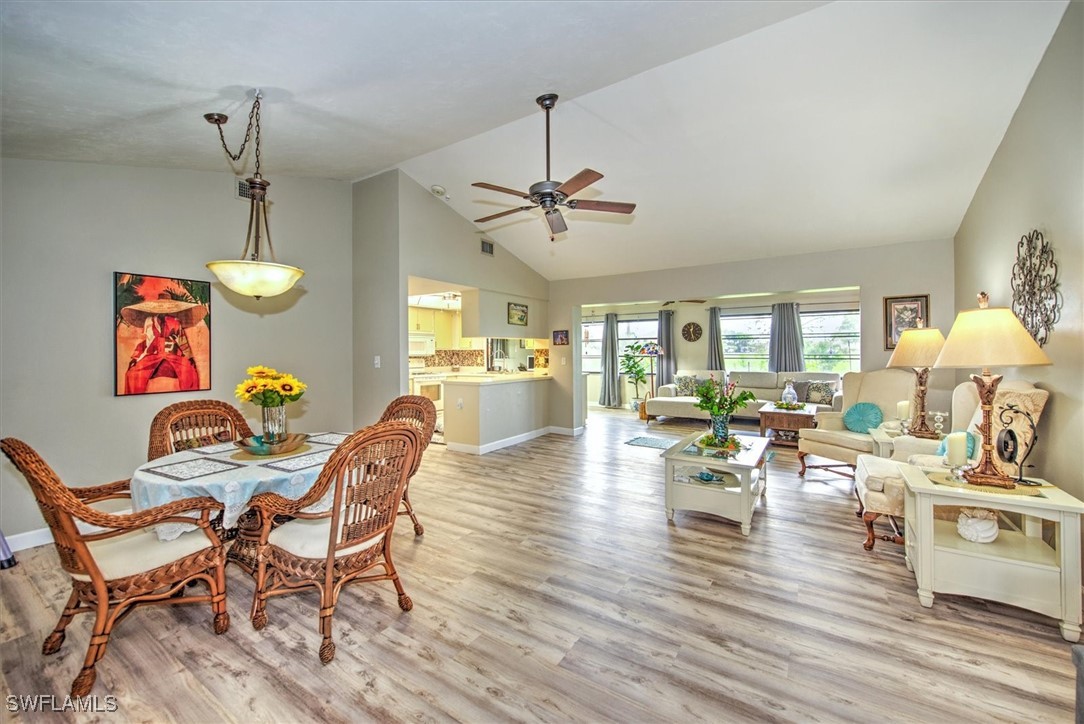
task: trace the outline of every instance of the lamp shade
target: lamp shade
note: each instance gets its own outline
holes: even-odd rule
[[[1027,331],[1011,309],[990,307],[964,311],[959,313],[934,364],[937,368],[978,368],[1047,365],[1052,364],[1047,356]]]
[[[890,368],[927,368],[934,365],[945,342],[945,338],[938,328],[923,328],[909,328],[903,331],[887,365]]]
[[[304,271],[296,267],[281,264],[251,260],[234,260],[209,261],[206,266],[226,287],[239,294],[257,298],[275,296],[286,292],[304,275]]]

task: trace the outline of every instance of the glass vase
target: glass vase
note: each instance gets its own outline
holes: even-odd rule
[[[798,396],[792,381],[786,381],[784,390],[781,395],[781,401],[790,405],[795,405],[798,401]]]
[[[730,415],[711,415],[711,423],[712,433],[718,443],[726,441],[729,437],[729,425]]]
[[[264,432],[262,439],[264,444],[270,444],[278,442],[285,438],[287,431],[287,418],[285,404],[276,406],[262,407],[263,428]]]

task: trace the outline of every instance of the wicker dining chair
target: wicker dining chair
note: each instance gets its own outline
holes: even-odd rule
[[[151,424],[148,448],[148,460],[153,460],[181,450],[222,442],[234,441],[253,436],[253,432],[241,412],[229,403],[211,399],[178,402],[165,407],[156,415]]]
[[[397,398],[390,403],[381,415],[379,422],[398,421],[406,421],[416,426],[421,436],[421,448],[417,462],[409,474],[407,486],[404,490],[402,505],[404,509],[398,514],[410,516],[416,536],[424,535],[424,529],[418,520],[409,498],[409,481],[416,472],[421,460],[421,455],[431,442],[435,429],[437,413],[433,401],[423,396],[413,395],[405,395]]]
[[[391,545],[399,505],[408,476],[419,455],[421,443],[417,429],[407,422],[391,422],[374,424],[347,437],[332,454],[310,491],[295,501],[273,493],[262,493],[251,500],[263,513],[257,561],[256,580],[251,616],[253,627],[258,630],[267,626],[267,598],[313,588],[320,592],[319,626],[323,639],[318,653],[324,665],[334,659],[335,645],[332,639],[332,617],[343,587],[351,583],[391,580],[397,592],[399,608],[408,612],[414,605],[405,592],[392,560]],[[291,515],[295,518],[277,527],[271,526],[274,515]],[[326,499],[331,492],[330,509],[323,512],[311,511]]]
[[[0,439],[0,448],[27,480],[53,536],[62,569],[70,575],[73,589],[55,628],[43,643],[42,654],[51,655],[62,647],[67,626],[76,614],[93,613],[94,624],[83,666],[71,685],[71,697],[84,697],[92,690],[96,677],[95,664],[103,658],[114,626],[136,606],[147,604],[211,604],[215,634],[227,632],[230,623],[226,605],[225,550],[218,536],[210,528],[210,514],[223,506],[210,497],[190,498],[132,514],[109,514],[92,506],[107,500],[131,499],[128,479],[93,487],[67,487],[29,444],[13,438]],[[152,527],[164,522],[196,524],[200,529],[169,541],[159,541]],[[210,588],[207,594],[184,595],[188,583],[202,581]],[[198,511],[198,519],[182,515]]]

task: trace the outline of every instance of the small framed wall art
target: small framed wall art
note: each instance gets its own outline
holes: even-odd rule
[[[555,346],[562,346],[569,345],[569,330],[557,330],[552,333],[554,347]]]
[[[528,322],[528,309],[527,305],[509,302],[507,306],[507,321],[509,325],[523,326],[527,326]]]
[[[920,326],[930,326],[929,310],[930,298],[927,294],[910,296],[884,297],[884,304],[885,350],[894,350],[903,330]]]
[[[121,396],[211,389],[210,282],[116,272],[114,276],[114,396]]]

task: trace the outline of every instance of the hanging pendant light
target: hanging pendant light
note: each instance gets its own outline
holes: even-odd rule
[[[256,89],[244,139],[237,153],[231,153],[225,141],[222,126],[229,120],[226,115],[219,113],[208,113],[203,117],[210,123],[217,126],[224,151],[234,161],[239,160],[254,131],[255,135],[255,170],[253,176],[245,180],[249,186],[250,203],[249,220],[245,243],[240,259],[212,261],[206,264],[207,268],[228,288],[235,292],[258,299],[281,294],[289,290],[304,275],[304,271],[297,267],[277,263],[272,244],[266,210],[266,193],[270,183],[263,179],[260,172],[261,149],[260,105],[262,94]],[[271,261],[263,261],[261,254],[262,236],[266,236]]]

